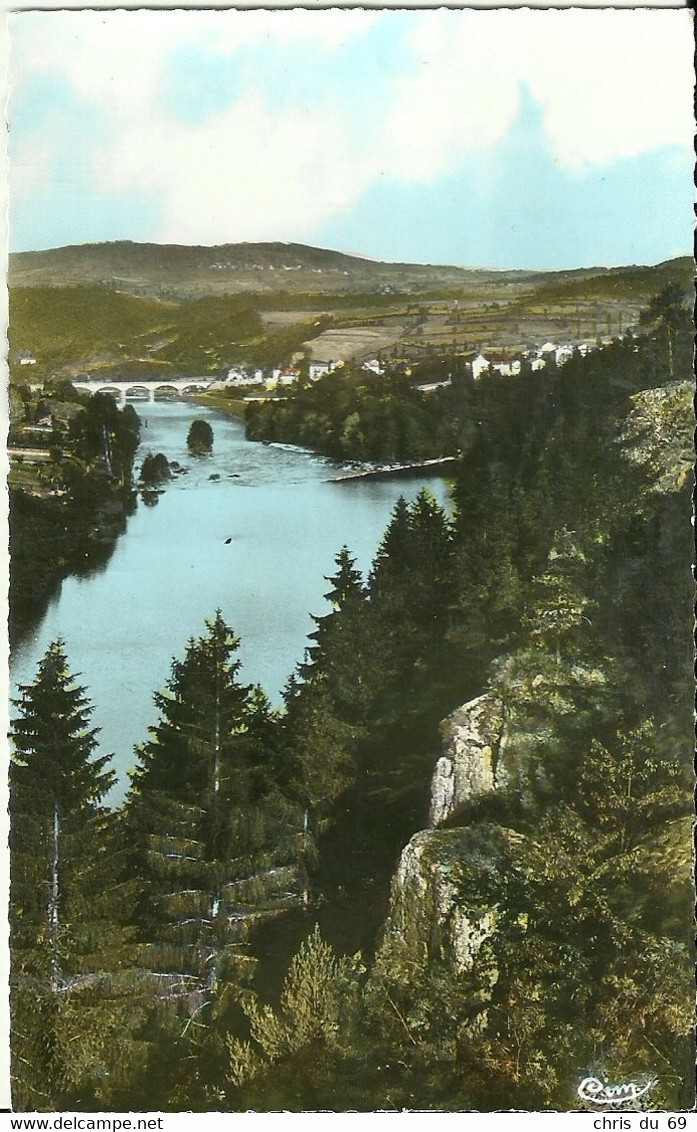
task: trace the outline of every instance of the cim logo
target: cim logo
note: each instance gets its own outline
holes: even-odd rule
[[[644,1084],[630,1082],[613,1085],[606,1084],[594,1077],[586,1077],[580,1083],[577,1090],[579,1097],[586,1102],[600,1106],[621,1105],[635,1101],[648,1092],[655,1083],[655,1080],[651,1080]]]

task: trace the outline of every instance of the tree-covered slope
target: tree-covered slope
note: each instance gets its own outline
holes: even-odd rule
[[[170,685],[157,699],[160,719],[144,746],[127,813],[116,823],[132,849],[120,862],[122,883],[136,885],[137,907],[114,921],[161,961],[128,976],[138,989],[137,1014],[105,1008],[112,1032],[143,1043],[143,1062],[100,1077],[101,1061],[81,1046],[69,1076],[56,1052],[25,1046],[52,1074],[40,1107],[93,1106],[129,1095],[150,1109],[442,1109],[575,1108],[579,1079],[593,1075],[612,1082],[637,1074],[655,1080],[646,1104],[683,1109],[693,1105],[690,829],[692,748],[691,413],[691,332],[686,312],[648,321],[643,335],[613,344],[555,370],[479,380],[467,393],[470,430],[454,479],[452,516],[426,493],[396,506],[367,579],[360,576],[348,547],[340,550],[304,661],[288,684],[284,713],[270,714],[261,695],[238,685],[232,633],[217,620],[174,666]],[[37,685],[14,728],[21,766],[29,720],[55,710]],[[20,868],[46,869],[48,840],[25,845]],[[40,973],[46,1010],[63,1009],[65,990]],[[93,978],[95,960],[77,950],[70,974]],[[272,885],[288,900],[272,923]],[[90,817],[89,801],[76,794],[76,820]],[[19,893],[12,912],[15,933],[24,907]],[[259,911],[257,931],[237,933]]]
[[[308,342],[317,356],[349,359],[388,344],[393,356],[426,359],[484,348],[520,350],[525,344],[590,339],[630,326],[649,297],[670,283],[683,290],[690,286],[690,261],[681,258],[658,265],[612,269],[594,268],[563,272],[485,271],[435,265],[387,264],[302,245],[254,244],[207,248],[131,244],[124,242],[19,253],[10,260],[10,366],[12,378],[68,376],[84,371],[123,376],[173,372],[220,374],[231,364],[283,365]],[[330,341],[321,335],[328,330],[344,332]],[[29,353],[37,360],[31,367],[20,364]]]
[[[333,735],[334,800],[324,795],[316,881],[330,907],[317,912],[324,937],[339,952],[378,947],[366,973],[330,968],[319,940],[302,957],[324,973],[323,1025],[276,1050],[270,1042],[271,1022],[254,1025],[260,1006],[251,1007],[252,1042],[231,1044],[230,1080],[237,1103],[261,1106],[266,1092],[306,1106],[480,1108],[560,1108],[577,1106],[576,1084],[587,1074],[615,1082],[637,1073],[656,1080],[650,1102],[670,1109],[691,1105],[691,676],[690,383],[669,383],[665,338],[610,346],[551,375],[489,379],[476,390],[478,437],[465,454],[455,487],[457,510],[452,523],[422,502],[396,510],[368,584],[332,587],[333,614],[290,701],[287,725],[291,749],[303,750],[305,768]],[[480,771],[465,767],[459,804],[426,829],[430,779],[441,752],[437,720],[483,691],[490,738],[477,745],[466,728],[459,739],[479,751]],[[298,968],[291,968],[275,1017],[286,1028],[298,1009]],[[682,373],[688,372],[690,333],[684,323],[675,340]]]
[[[10,281],[13,286],[57,286],[107,283],[152,294],[165,290],[172,295],[214,294],[219,292],[286,290],[370,290],[386,282],[399,288],[426,290],[435,286],[464,284],[470,280],[488,280],[502,273],[512,278],[532,273],[517,272],[501,273],[438,265],[386,263],[331,250],[294,243],[242,243],[207,247],[120,242],[78,245],[39,251],[14,253],[10,258]]]

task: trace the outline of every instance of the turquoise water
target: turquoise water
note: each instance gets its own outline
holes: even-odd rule
[[[445,482],[434,477],[326,482],[340,470],[335,464],[298,449],[247,442],[241,422],[197,405],[183,402],[136,406],[144,426],[137,466],[148,451],[161,452],[189,469],[170,482],[154,507],[140,503],[106,567],[87,576],[65,580],[38,628],[18,646],[10,668],[13,685],[33,680],[37,662],[53,639],[63,638],[73,672],[78,672],[94,706],[93,723],[100,728],[100,753],[112,752],[120,781],[109,800],[117,804],[128,785],[127,770],[134,765],[133,744],[142,741],[158,716],[152,702],[153,691],[164,686],[173,656],[182,656],[187,640],[206,631],[204,623],[218,607],[241,640],[242,679],[263,685],[272,702],[279,703],[281,689],[303,655],[312,615],[326,612],[324,575],[333,573],[335,553],[346,543],[364,572],[368,569],[394,504],[401,494],[410,500],[426,485],[443,505],[448,502]],[[187,431],[195,416],[209,420],[215,432],[214,450],[210,456],[194,458],[186,450]]]

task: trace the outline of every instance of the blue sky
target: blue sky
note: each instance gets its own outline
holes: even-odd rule
[[[10,245],[19,250],[114,239],[202,244],[275,239],[305,242],[385,259],[533,268],[652,262],[690,252],[693,196],[691,14],[686,9],[438,11],[289,10],[279,11],[76,11],[15,13],[11,18],[10,161]]]

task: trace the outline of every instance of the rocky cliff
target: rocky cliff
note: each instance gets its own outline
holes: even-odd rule
[[[490,695],[482,695],[459,708],[443,721],[441,728],[443,752],[436,765],[432,781],[429,826],[436,826],[457,814],[466,804],[498,791],[505,791],[510,784],[510,777],[505,762],[505,726],[502,703]]]
[[[482,946],[495,930],[498,916],[497,892],[501,876],[521,835],[490,823],[470,827],[424,830],[414,835],[403,851],[393,883],[391,904],[380,951],[382,960],[408,958],[410,966],[425,967],[434,962],[444,962],[459,974],[470,970]]]
[[[501,702],[487,693],[461,706],[442,722],[442,754],[436,765],[432,781],[429,828],[416,833],[403,850],[392,884],[390,907],[378,960],[395,964],[407,960],[410,966],[424,968],[435,962],[443,962],[458,974],[471,970],[486,940],[496,931],[502,880],[522,835],[494,823],[481,823],[453,828],[442,827],[473,801],[510,789],[514,780],[505,758],[505,722]],[[491,971],[488,979],[495,981],[497,972]]]

